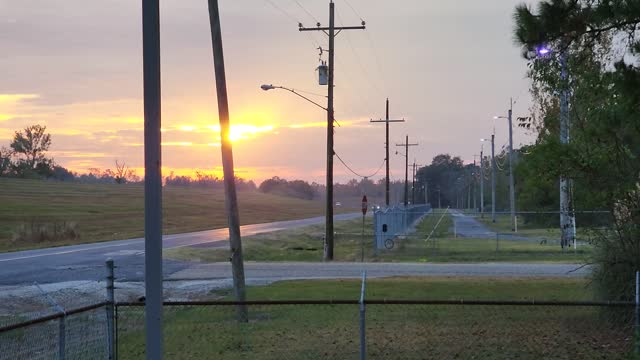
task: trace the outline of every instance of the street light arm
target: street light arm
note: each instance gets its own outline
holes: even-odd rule
[[[277,89],[281,89],[286,90],[300,97],[317,106],[326,111],[328,111],[329,110],[325,107],[316,102],[301,94],[292,89],[286,87],[280,86],[271,86],[271,88]]]

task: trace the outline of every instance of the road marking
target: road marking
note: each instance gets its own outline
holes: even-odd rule
[[[4,259],[0,259],[0,262],[5,262],[19,260],[35,258],[47,256],[58,255],[81,252],[86,251],[100,249],[104,248],[117,247],[123,246],[132,245],[131,243],[126,243],[124,244],[114,244],[102,246],[96,246],[88,248],[77,249],[50,253],[32,255],[12,258]]]

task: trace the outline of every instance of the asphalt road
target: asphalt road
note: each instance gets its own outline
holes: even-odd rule
[[[121,280],[140,281],[144,278],[144,238],[122,240],[7,253],[0,254],[0,286],[5,285],[31,284],[35,282],[42,284],[57,282],[84,280],[102,280],[105,276],[105,260],[109,258],[115,259],[117,277]],[[228,247],[228,228],[163,236],[163,249],[169,249],[190,246]],[[324,223],[324,216],[306,219],[241,226],[241,232],[243,236]],[[174,273],[189,267],[190,263],[168,260],[163,263],[164,278],[169,277]],[[335,215],[334,220],[347,220],[360,217],[360,213]]]
[[[456,210],[450,210],[455,227],[457,236],[470,238],[483,239],[495,239],[497,234],[496,232],[492,231],[485,225],[473,217],[464,214]],[[538,241],[542,240],[535,237],[520,236],[515,234],[510,234],[500,233],[499,235],[501,240],[528,241]]]

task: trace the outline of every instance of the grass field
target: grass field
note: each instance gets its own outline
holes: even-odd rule
[[[33,248],[139,237],[143,237],[144,196],[142,185],[84,184],[38,181],[0,178],[0,251],[10,251]],[[224,194],[222,190],[170,187],[163,190],[163,209],[164,233],[169,234],[227,227],[227,222],[224,205]],[[308,201],[253,192],[239,192],[240,219],[242,224],[251,224],[319,216],[324,213],[322,202]],[[74,224],[80,235],[78,239],[42,242],[12,242],[16,230],[22,226],[61,224]],[[350,211],[343,207],[336,211]]]
[[[575,307],[436,305],[368,305],[366,311],[367,354],[370,359],[630,359],[629,355],[632,348],[632,325],[626,321],[612,321],[614,315],[602,309],[585,307]],[[235,321],[235,308],[231,306],[165,306],[165,355],[171,359],[357,359],[359,348],[359,314],[357,305],[263,305],[249,307],[249,322],[242,324]],[[367,299],[445,300],[449,299],[556,300],[585,300],[591,298],[584,279],[536,279],[394,278],[367,280]],[[355,299],[359,298],[360,282],[355,280],[285,282],[248,289],[250,299],[292,300],[297,299]],[[144,355],[143,315],[140,307],[121,307],[118,311],[118,357],[122,359],[142,359]]]
[[[553,243],[543,244],[537,242],[488,239],[454,238],[451,232],[452,220],[449,215],[445,215],[427,243],[426,240],[441,217],[441,213],[435,213],[425,218],[417,227],[416,233],[403,239],[396,240],[396,246],[391,250],[381,250],[376,253],[372,247],[372,217],[366,218],[364,260],[368,262],[400,261],[413,262],[479,262],[496,261],[585,263],[591,252],[590,247],[582,246],[576,251],[563,251]],[[322,237],[325,229],[320,225],[257,235],[243,238],[245,259],[249,261],[322,261]],[[360,261],[362,248],[362,220],[336,222],[335,229],[336,233],[334,255],[336,261]],[[205,262],[215,262],[226,261],[228,254],[227,249],[186,248],[167,250],[166,257],[182,260],[195,260]]]

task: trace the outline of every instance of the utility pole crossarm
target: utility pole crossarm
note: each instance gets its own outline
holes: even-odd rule
[[[362,30],[366,29],[365,25],[360,25],[362,26],[352,26],[334,27],[333,29],[338,32],[342,31],[343,30]],[[329,27],[321,27],[311,28],[301,27],[300,26],[299,31],[303,32],[304,31],[321,31],[325,32],[331,30],[331,28]]]
[[[397,122],[405,122],[405,120],[404,119],[394,120],[384,120],[386,119],[375,120],[371,119],[370,122],[373,123],[385,123],[390,122],[388,123]]]
[[[419,144],[417,143],[410,143],[408,144],[396,144],[396,146],[400,146],[404,147],[409,146],[419,146]]]

